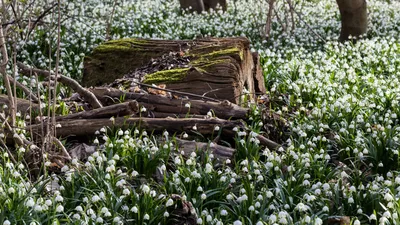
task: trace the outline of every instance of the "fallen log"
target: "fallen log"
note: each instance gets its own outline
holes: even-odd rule
[[[227,159],[232,159],[235,151],[235,149],[223,146],[213,143],[212,144],[201,142],[190,141],[177,138],[176,137],[176,141],[178,145],[179,150],[184,152],[186,156],[190,155],[192,152],[199,151],[205,151],[210,150],[215,157],[219,160],[224,161]]]
[[[217,102],[208,102],[200,100],[178,99],[173,99],[161,96],[138,93],[126,92],[112,88],[95,88],[89,90],[105,105],[113,104],[113,99],[121,99],[121,96],[127,100],[136,100],[141,105],[154,112],[161,113],[176,114],[178,117],[189,113],[195,115],[207,115],[208,112],[212,111],[213,116],[223,119],[246,119],[249,112],[249,108],[244,108],[227,101]],[[185,106],[190,103],[190,108]]]
[[[164,118],[122,118],[118,117],[113,120],[107,119],[85,119],[67,120],[59,121],[58,123],[61,127],[56,128],[56,137],[81,136],[87,136],[94,135],[94,133],[104,127],[115,127],[123,129],[127,129],[135,127],[151,132],[155,131],[159,133],[166,130],[171,133],[180,133],[184,132],[191,134],[200,133],[204,135],[211,135],[217,132],[213,130],[218,126],[222,131],[222,135],[234,137],[235,133],[232,129],[236,127],[241,128],[245,127],[243,123],[239,121],[231,121],[214,118],[210,119],[184,118],[186,119]],[[42,129],[46,129],[46,121],[44,126],[38,124],[32,125],[27,127],[27,130],[32,130],[34,136],[42,133]],[[196,131],[192,130],[194,125],[196,125],[197,129]]]
[[[35,112],[39,111],[39,104],[38,104],[31,102],[28,100],[18,98],[16,102],[17,102],[17,110],[25,114],[25,113],[29,113],[30,109]],[[9,106],[9,100],[7,95],[0,95],[0,106],[6,105]]]
[[[139,106],[137,102],[135,101],[128,101],[130,102],[126,102],[112,105],[87,111],[76,113],[65,116],[60,116],[56,117],[56,121],[60,122],[59,121],[75,119],[88,119],[105,118],[118,117],[122,117],[127,115],[131,115],[136,113],[139,112]]]
[[[210,38],[206,39],[186,40],[159,40],[137,39],[125,39],[108,41],[94,49],[92,54],[85,57],[84,63],[83,86],[97,86],[107,83],[111,83],[122,77],[135,79],[140,82],[148,84],[165,84],[167,89],[191,93],[203,96],[226,100],[239,104],[241,96],[246,88],[254,100],[255,96],[254,77],[262,78],[261,70],[252,68],[258,67],[259,61],[253,59],[250,49],[250,41],[245,38]],[[129,89],[131,82],[122,82],[121,87]],[[258,82],[258,86],[264,84],[264,82]],[[253,76],[254,72],[261,73]]]

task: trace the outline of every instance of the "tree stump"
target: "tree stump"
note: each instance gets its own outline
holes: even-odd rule
[[[95,48],[92,54],[85,58],[84,63],[83,86],[96,86],[113,82],[118,79],[125,77],[134,77],[140,82],[148,84],[164,85],[168,89],[200,95],[223,100],[228,100],[236,104],[240,103],[240,98],[246,89],[254,99],[256,91],[265,91],[263,76],[259,64],[259,60],[253,60],[253,56],[249,48],[250,43],[247,38],[215,38],[191,40],[158,40],[136,39],[125,39],[109,41]]]

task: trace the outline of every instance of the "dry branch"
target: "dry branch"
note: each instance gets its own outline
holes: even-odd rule
[[[68,86],[85,98],[86,101],[90,103],[93,108],[100,108],[103,106],[102,105],[95,96],[95,95],[81,86],[78,82],[73,79],[63,75],[59,74],[58,73],[57,77],[61,83]],[[27,76],[30,76],[35,73],[51,78],[54,75],[47,71],[35,68],[31,68],[27,66],[20,62],[17,62],[18,67],[20,68],[22,73]]]
[[[210,150],[214,156],[218,159],[222,161],[224,161],[227,159],[232,159],[235,151],[235,149],[223,146],[213,143],[212,144],[201,142],[189,141],[176,138],[176,141],[179,147],[179,151],[184,151],[185,155],[190,155],[190,153],[200,150],[201,151],[205,151]]]
[[[32,111],[38,111],[39,109],[39,105],[31,102],[27,100],[23,99],[18,99],[17,102],[17,107],[20,112],[25,113],[29,112],[29,109],[32,109]],[[4,95],[0,95],[0,106],[1,106],[5,105],[10,106],[8,96]]]
[[[71,119],[90,119],[103,118],[118,117],[122,117],[127,115],[131,115],[138,112],[139,110],[139,106],[137,102],[135,101],[128,101],[130,102],[126,102],[118,104],[108,106],[88,111],[81,112],[64,116],[62,116],[56,117],[56,121],[59,121]]]
[[[224,119],[245,119],[249,112],[249,109],[241,107],[227,101],[223,101],[218,103],[214,102],[208,102],[200,100],[176,99],[172,99],[156,95],[152,95],[137,93],[125,92],[117,89],[109,88],[95,88],[90,91],[104,104],[110,103],[110,100],[115,99],[119,99],[123,96],[125,99],[136,100],[141,105],[146,107],[149,110],[159,113],[177,114],[175,116],[185,115],[189,113],[193,115],[206,115],[211,110],[216,117]],[[184,106],[188,103],[190,104],[190,108]]]
[[[79,136],[83,136],[94,135],[94,133],[104,127],[115,127],[125,129],[136,127],[152,132],[152,131],[159,132],[166,130],[173,133],[180,133],[184,132],[189,133],[194,133],[192,129],[194,125],[198,126],[196,132],[206,135],[210,135],[214,133],[214,128],[219,125],[223,135],[234,137],[235,133],[231,130],[235,127],[244,128],[245,127],[243,123],[239,121],[231,121],[213,118],[214,119],[198,119],[192,118],[186,119],[164,118],[115,118],[114,120],[106,119],[83,119],[59,121],[61,127],[57,128],[56,137]],[[27,128],[32,130],[34,135],[40,134],[42,129],[42,125],[32,125]]]

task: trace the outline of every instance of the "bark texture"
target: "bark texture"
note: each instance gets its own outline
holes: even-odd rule
[[[172,53],[177,52],[181,54],[184,59],[188,61],[187,64],[177,68],[157,68],[157,70],[143,76],[143,83],[150,84],[165,85],[166,89],[194,94],[207,97],[239,103],[244,89],[250,92],[254,99],[256,90],[265,91],[263,76],[259,66],[259,60],[254,60],[250,50],[250,42],[245,38],[206,38],[208,39],[186,40],[161,40],[127,39],[116,40],[107,42],[94,49],[93,53],[85,58],[84,67],[83,84],[86,86],[98,86],[106,83],[110,83],[135,71],[152,66],[151,61],[169,56]],[[130,87],[124,87],[125,91]],[[257,82],[257,88],[254,87]]]
[[[358,40],[359,36],[365,34],[367,31],[368,22],[367,9],[367,4],[366,0],[337,0],[337,4],[338,4],[341,16],[341,28],[340,41],[344,41],[349,40],[349,36],[355,37]]]
[[[225,12],[227,8],[227,4],[226,0],[180,0],[180,4],[182,9],[190,10],[188,11],[191,12],[195,12],[200,13],[203,11],[207,11],[211,9],[216,9],[219,4]]]

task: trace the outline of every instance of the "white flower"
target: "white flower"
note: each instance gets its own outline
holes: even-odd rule
[[[92,200],[91,198],[92,202],[94,202],[94,203],[100,200],[100,197],[97,195],[92,196]]]
[[[11,188],[8,188],[8,193],[11,194],[15,193],[15,189],[13,187],[9,187]]]
[[[131,208],[131,212],[137,213],[138,212],[138,208],[135,206]]]
[[[169,213],[167,211],[162,215],[165,217],[169,217]]]
[[[144,193],[146,193],[146,194],[150,192],[150,190],[149,186],[148,186],[144,184],[144,186],[143,184],[141,188]]]
[[[35,204],[34,200],[31,198],[29,198],[25,205],[28,207],[33,207]]]
[[[242,222],[238,220],[234,221],[233,225],[242,225]]]
[[[146,213],[143,218],[145,220],[149,220],[150,218],[150,216]]]
[[[223,216],[229,215],[228,214],[227,210],[223,209],[220,211],[220,215]]]
[[[361,224],[359,220],[357,218],[353,223],[353,225],[360,225]]]
[[[204,200],[207,198],[206,194],[203,193],[201,196],[201,199]]]
[[[56,209],[56,212],[60,212],[59,213],[64,211],[64,207],[62,205],[58,205]]]
[[[372,220],[377,220],[377,218],[375,214],[371,214],[369,217],[370,222]]]
[[[11,225],[11,222],[9,220],[5,220],[3,223],[3,225]]]
[[[196,224],[203,224],[203,222],[202,218],[198,218],[196,222],[198,223]]]
[[[104,221],[101,217],[97,217],[96,220],[97,223],[103,223]]]
[[[297,210],[301,212],[307,211],[309,207],[306,205],[302,203],[298,203],[296,207]]]
[[[166,207],[172,206],[174,203],[172,199],[169,199],[166,203]]]
[[[129,195],[130,194],[130,190],[126,188],[123,190],[123,195]]]
[[[351,197],[348,198],[348,203],[351,204],[355,203],[354,202],[354,199]]]
[[[59,196],[56,196],[55,201],[58,202],[63,202],[63,197],[61,195],[57,195]]]
[[[132,177],[135,177],[139,175],[139,173],[137,171],[133,170],[131,174]]]
[[[388,192],[384,195],[384,199],[387,201],[392,201],[394,199],[392,195]]]

